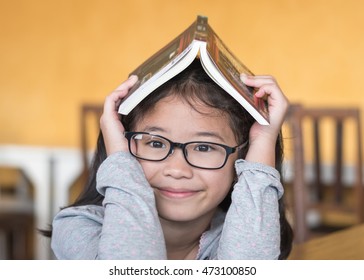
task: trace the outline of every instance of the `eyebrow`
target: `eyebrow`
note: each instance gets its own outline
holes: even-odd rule
[[[146,126],[143,130],[143,131],[151,133],[162,132],[167,132],[166,130],[160,127],[156,126]]]
[[[194,134],[193,137],[204,137],[215,138],[219,140],[223,143],[227,141],[218,133],[213,131],[201,131]],[[151,133],[164,133],[168,132],[168,131],[160,127],[156,126],[146,126],[143,130],[143,131]]]
[[[196,133],[196,136],[203,137],[207,137],[214,138],[218,139],[223,142],[226,142],[226,140],[219,134],[215,132],[209,131],[202,131],[204,132],[200,132]]]

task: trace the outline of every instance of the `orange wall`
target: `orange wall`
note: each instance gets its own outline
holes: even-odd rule
[[[108,93],[127,77],[128,73],[149,56],[172,39],[194,21],[198,13],[208,16],[210,24],[235,54],[256,74],[274,74],[291,101],[298,101],[312,105],[358,105],[364,109],[364,84],[362,80],[364,60],[363,12],[364,2],[355,0],[273,0],[237,1],[153,0],[135,0],[131,1],[113,0],[27,0],[14,1],[0,0],[0,144],[9,143],[36,145],[78,146],[79,141],[79,105],[84,101],[101,102]]]

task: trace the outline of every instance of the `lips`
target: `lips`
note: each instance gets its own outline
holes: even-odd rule
[[[159,193],[163,196],[169,198],[175,199],[179,199],[188,198],[193,196],[199,193],[199,191],[190,190],[184,189],[164,188],[156,188]]]

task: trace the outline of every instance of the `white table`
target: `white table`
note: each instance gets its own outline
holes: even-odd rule
[[[34,186],[35,214],[36,228],[41,229],[47,228],[51,224],[54,214],[58,212],[59,208],[68,204],[68,193],[70,185],[81,172],[82,166],[81,154],[78,149],[55,147],[43,147],[16,145],[0,145],[0,165],[21,168],[32,182]],[[36,233],[35,240],[35,259],[51,259],[50,240]]]

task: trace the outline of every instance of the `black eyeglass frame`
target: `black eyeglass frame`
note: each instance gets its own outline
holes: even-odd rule
[[[227,161],[229,156],[234,153],[238,149],[245,147],[248,143],[248,141],[244,142],[243,144],[232,147],[223,144],[205,141],[192,141],[184,143],[174,142],[165,137],[147,132],[132,132],[124,132],[125,137],[128,141],[129,152],[135,157],[142,160],[159,162],[164,160],[173,153],[175,148],[180,148],[183,152],[184,157],[187,163],[193,167],[202,169],[213,170],[220,169],[224,167]],[[189,162],[186,152],[185,146],[194,143],[203,143],[216,145],[221,147],[225,149],[226,153],[225,159],[223,163],[219,167],[213,168],[203,167],[197,166]],[[170,143],[170,148],[167,154],[164,158],[156,160],[148,159],[138,156],[133,153],[131,149],[131,140],[133,136],[138,134],[141,134],[153,136],[161,138],[165,140]]]

